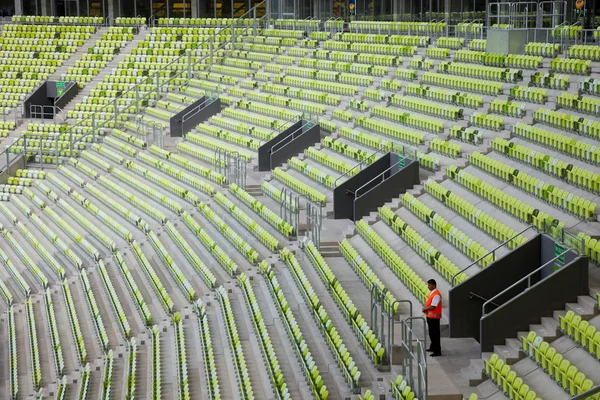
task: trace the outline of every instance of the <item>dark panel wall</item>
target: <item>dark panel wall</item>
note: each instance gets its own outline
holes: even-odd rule
[[[493,345],[505,344],[505,338],[516,336],[517,332],[528,330],[530,324],[539,323],[541,317],[552,315],[553,310],[563,309],[566,303],[576,301],[578,295],[589,294],[588,279],[588,257],[577,259],[539,282],[513,299],[492,312],[481,319],[480,330],[481,352],[493,351]]]
[[[480,319],[482,315],[482,306],[484,301],[470,295],[474,293],[486,299],[491,298],[505,289],[540,266],[541,235],[538,235],[523,245],[509,253],[465,281],[450,290],[449,296],[450,318],[450,337],[473,337],[479,341],[480,337]],[[508,292],[494,303],[501,304],[520,293],[526,285],[525,283]],[[480,268],[475,265],[470,268]]]
[[[55,105],[54,101],[57,95],[56,82],[54,81],[45,81],[25,100],[24,105],[26,118],[31,118],[31,105],[51,106]],[[63,108],[76,96],[79,91],[79,87],[76,84],[66,87],[64,92],[60,99],[57,100],[56,105],[61,108]],[[51,114],[51,109],[48,109],[44,111]],[[68,86],[71,82],[66,83]]]
[[[397,166],[382,175],[386,170],[399,161],[399,156],[394,153],[387,153],[367,167],[334,189],[334,219],[359,219],[391,199],[398,196],[419,182],[419,166],[418,162],[405,158],[406,165],[403,169]],[[361,187],[358,200],[356,202],[356,213],[354,208],[355,204],[356,192]],[[383,176],[386,180],[382,184]],[[380,175],[382,176],[373,180]]]
[[[269,171],[284,163],[290,158],[300,153],[312,145],[320,141],[320,126],[317,124],[309,126],[306,120],[300,120],[258,148],[258,157],[259,171]]]
[[[210,103],[208,103],[208,99],[205,95],[178,113],[172,116],[170,120],[170,132],[172,137],[181,137],[192,130],[197,125],[220,112],[221,108],[220,104],[220,99],[215,99]],[[187,117],[185,121],[183,121],[183,116]]]

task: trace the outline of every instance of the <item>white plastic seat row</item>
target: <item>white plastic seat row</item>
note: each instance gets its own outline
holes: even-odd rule
[[[202,354],[204,363],[206,376],[208,384],[208,391],[212,399],[220,399],[220,390],[217,371],[214,354],[208,318],[204,304],[199,298],[194,304],[197,316],[202,350]],[[159,396],[154,396],[151,400],[158,400]],[[158,327],[154,328],[158,333]]]

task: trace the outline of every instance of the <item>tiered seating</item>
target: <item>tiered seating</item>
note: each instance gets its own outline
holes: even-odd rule
[[[484,359],[486,375],[491,378],[494,383],[505,393],[512,399],[521,400],[538,400],[536,393],[530,389],[528,385],[523,383],[523,379],[517,375],[515,371],[494,353],[491,356],[489,360]]]
[[[280,256],[290,269],[295,281],[312,313],[314,319],[325,336],[325,339],[340,369],[347,384],[352,388],[357,388],[358,386],[361,373],[355,364],[352,357],[343,342],[336,328],[330,319],[327,312],[319,299],[310,282],[304,273],[299,263],[294,255],[287,247],[280,251]]]
[[[283,399],[289,399],[290,395],[282,373],[280,367],[277,357],[264,321],[250,281],[243,272],[238,278],[238,283],[242,288],[248,309],[254,325],[255,330],[258,336],[263,356],[267,365],[269,377],[274,390],[278,398]]]
[[[264,261],[259,264],[259,270],[265,277],[271,296],[275,303],[279,314],[283,322],[293,347],[297,355],[303,369],[304,375],[310,386],[312,394],[319,400],[325,400],[328,396],[328,391],[319,372],[318,368],[313,359],[309,348],[298,325],[283,291],[280,286],[276,276],[268,262]]]
[[[561,331],[568,336],[581,347],[590,353],[595,358],[600,361],[600,333],[595,326],[591,325],[587,320],[583,320],[581,316],[570,310],[563,316],[559,316],[559,326]]]
[[[29,342],[31,369],[34,390],[39,391],[42,381],[42,374],[40,362],[40,356],[38,342],[37,329],[35,323],[35,316],[33,310],[32,300],[30,296],[25,303],[25,309]]]
[[[452,91],[416,84],[410,84],[405,87],[404,95],[412,95],[421,97],[432,100],[469,108],[477,109],[483,105],[483,97],[466,93],[459,93]],[[462,118],[462,109],[461,112],[460,118]]]
[[[418,254],[429,264],[433,266],[446,280],[452,283],[453,277],[455,282],[460,283],[468,278],[464,273],[460,273],[461,269],[439,251],[420,235],[415,229],[410,226],[391,210],[386,205],[378,209],[378,214],[387,225],[395,232]]]
[[[365,260],[357,252],[347,239],[344,239],[339,245],[340,252],[358,275],[366,286],[370,293],[375,284],[383,294],[385,292],[384,305],[385,310],[391,315],[395,314],[398,310],[399,304],[395,304],[397,300],[391,292],[386,288],[384,284],[376,275]]]
[[[457,107],[440,105],[423,100],[415,99],[408,97],[403,97],[396,95],[392,95],[390,98],[390,103],[395,106],[406,109],[411,110],[449,120],[455,120],[462,119],[463,111]],[[428,128],[427,124],[423,125],[427,131],[440,132],[439,128],[435,127]],[[406,124],[409,125],[421,128],[421,126],[409,123]],[[377,115],[375,109],[380,106],[373,107],[374,114]],[[440,126],[441,123],[435,124]],[[441,126],[443,130],[443,124]]]
[[[574,94],[566,93],[566,92],[560,94],[557,98],[557,105],[560,107],[574,110],[579,112],[596,116],[600,115],[599,105],[600,107],[600,99],[597,99],[585,96],[579,96]]]
[[[425,303],[428,293],[427,285],[393,249],[370,227],[366,221],[362,220],[355,225],[359,234],[382,259],[403,283],[415,296],[420,302]]]
[[[525,105],[522,103],[514,103],[510,101],[506,100],[494,99],[490,104],[490,112],[503,115],[519,118],[522,118],[525,114]]]
[[[272,172],[272,176],[277,180],[288,186],[293,190],[301,194],[306,195],[313,201],[319,202],[322,206],[326,204],[326,195],[316,190],[305,183],[294,177],[277,166]]]
[[[114,254],[116,264],[127,285],[136,306],[144,323],[148,326],[152,325],[153,318],[140,290],[122,256],[118,250]]]
[[[67,380],[66,376],[63,376],[61,380],[58,382],[57,387],[57,391],[56,395],[57,400],[64,400],[66,394],[67,388]]]
[[[304,175],[330,189],[334,189],[337,177],[331,175],[326,172],[316,168],[312,165],[299,159],[296,157],[291,157],[287,162],[288,166],[295,170],[299,171]]]
[[[385,355],[385,349],[381,344],[367,322],[353,303],[350,297],[342,285],[324,259],[312,241],[307,240],[303,240],[302,247],[319,274],[347,321],[351,326],[356,336],[374,365],[380,365]]]
[[[481,210],[455,193],[445,188],[445,187],[431,179],[427,179],[424,186],[426,191],[450,208],[462,215],[465,219],[484,231],[499,242],[503,243],[511,239],[507,244],[511,250],[526,242],[526,238],[522,236],[517,236],[517,232]]]
[[[227,271],[229,275],[234,276],[236,273],[238,268],[234,261],[222,249],[194,219],[187,211],[182,214],[181,218],[186,225],[205,247],[213,256],[222,267]]]
[[[202,346],[202,354],[204,362],[207,381],[209,386],[208,388],[211,398],[220,398],[220,391],[212,342],[208,323],[208,319],[205,307],[202,301],[199,299],[194,303],[195,307],[195,311],[197,315],[201,342]],[[157,378],[160,383],[160,364],[158,368]],[[156,395],[153,400],[161,397]],[[160,386],[157,393],[160,394]]]
[[[377,119],[360,116],[355,119],[356,124],[370,131],[408,143],[417,145],[424,143],[424,134],[408,129],[401,128],[391,124],[379,121]],[[376,111],[381,117],[390,119],[395,122],[400,122],[403,120],[409,124],[420,125],[425,129],[430,128],[435,131],[440,131],[439,121],[435,121],[431,122],[431,119],[427,119],[423,117],[413,119],[409,119],[408,113],[402,113],[393,109],[383,107],[375,109],[377,106],[373,109],[374,114]]]
[[[16,399],[19,390],[18,373],[18,363],[17,342],[16,329],[14,317],[14,309],[12,304],[8,304],[7,321],[7,330],[8,352],[8,358],[9,392],[12,399]],[[8,297],[5,293],[4,298]]]
[[[560,44],[556,43],[546,43],[530,42],[525,45],[525,54],[546,57],[550,57],[554,58],[561,52],[561,48]]]
[[[257,223],[225,196],[219,192],[214,197],[217,203],[218,203],[231,215],[247,229],[263,244],[272,251],[276,251],[279,246],[279,241]]]
[[[77,393],[78,399],[83,399],[87,398],[88,391],[90,382],[91,370],[90,364],[86,363],[82,369],[80,378],[80,382]]]
[[[585,392],[595,386],[591,380],[586,378],[585,374],[579,371],[577,367],[568,360],[552,346],[537,336],[536,332],[532,331],[525,337],[521,337],[522,347],[523,351],[531,357],[539,366],[543,366],[543,371],[553,378],[557,384],[572,396]],[[507,374],[504,379],[509,379]]]
[[[54,367],[58,377],[63,376],[64,368],[64,360],[55,313],[52,299],[50,289],[46,289],[44,292],[44,300],[47,318],[47,323],[51,340],[50,341],[52,348]]]
[[[443,62],[438,65],[438,72],[467,77],[483,79],[494,81],[515,83],[523,79],[521,70],[481,66],[451,62]]]
[[[516,99],[533,103],[542,104],[546,103],[547,99],[547,90],[542,88],[538,88],[521,86],[513,86],[510,90],[510,95]]]
[[[458,144],[443,140],[435,138],[429,142],[429,149],[434,152],[440,154],[456,158],[461,156],[461,146]]]
[[[151,387],[150,400],[157,400],[161,398],[161,359],[160,336],[160,330],[156,325],[152,327],[151,334],[151,380]]]
[[[156,273],[144,254],[138,243],[135,240],[131,242],[131,248],[135,257],[152,285],[163,306],[168,313],[171,313],[173,309],[173,302]]]
[[[102,379],[101,390],[101,399],[105,400],[110,399],[111,393],[112,380],[113,378],[114,354],[112,349],[110,349],[107,354],[104,361],[104,366]]]
[[[525,192],[540,198],[552,205],[583,219],[588,219],[596,215],[596,204],[580,197],[572,194],[565,190],[557,188],[523,172],[517,170],[507,165],[497,161],[488,156],[476,152],[469,155],[469,159],[472,164],[498,178],[512,184]]]
[[[177,377],[178,383],[177,383],[179,398],[183,400],[187,400],[191,399],[189,388],[189,383],[186,351],[185,338],[181,316],[178,311],[172,317],[175,333],[175,347],[177,367]]]
[[[551,72],[560,72],[579,75],[589,75],[591,72],[591,61],[589,60],[570,59],[564,58],[556,58],[551,61]]]
[[[239,387],[241,399],[253,399],[253,393],[252,386],[243,351],[237,329],[231,305],[226,289],[220,285],[216,290],[217,295],[225,321],[227,332],[228,341],[230,346]]]
[[[503,130],[505,126],[504,119],[503,117],[486,114],[480,112],[476,112],[471,115],[471,123],[475,126],[480,127],[486,129],[497,131]]]
[[[104,351],[108,351],[109,341],[108,335],[105,329],[103,321],[98,307],[88,278],[85,269],[82,269],[80,273],[80,277],[83,287],[85,295],[90,312],[93,317],[95,326],[100,343]]]
[[[419,200],[409,193],[405,193],[402,197],[403,205],[420,219],[429,225],[446,240],[462,252],[469,258],[474,261],[478,261],[481,267],[485,267],[494,261],[494,256],[486,249],[473,239],[469,237],[443,218],[440,214],[436,213]]]
[[[494,95],[501,94],[503,89],[502,83],[476,79],[466,79],[456,76],[449,75],[441,73],[427,72],[421,76],[421,84],[430,84],[458,90],[484,94],[487,95]]]
[[[553,89],[562,90],[566,90],[569,86],[569,75],[538,72],[536,72],[530,76],[530,86]]]
[[[455,126],[449,129],[449,136],[454,139],[457,139],[464,142],[473,144],[478,145],[483,142],[483,137],[482,132],[476,129],[472,128],[467,128],[459,126]]]
[[[79,361],[81,365],[85,364],[87,356],[87,352],[82,332],[80,327],[78,318],[73,299],[71,294],[70,287],[66,278],[61,284],[64,300],[67,307],[67,312],[74,341]]]

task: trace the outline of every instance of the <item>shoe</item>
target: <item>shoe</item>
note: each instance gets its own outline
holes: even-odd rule
[[[426,349],[426,352],[430,352],[434,351],[430,348]]]
[[[443,355],[440,353],[432,353],[431,352],[430,357],[438,357]]]

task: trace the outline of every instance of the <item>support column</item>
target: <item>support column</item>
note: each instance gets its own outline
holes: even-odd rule
[[[15,15],[23,15],[23,7],[22,0],[15,0]]]
[[[107,15],[104,15],[105,18],[109,16],[115,18],[119,16],[120,16],[120,10],[118,9],[118,5],[117,0],[109,0],[107,1],[108,5]],[[105,0],[100,0],[103,1]]]
[[[194,18],[199,18],[200,16],[199,4],[198,0],[185,0],[187,1],[191,1],[191,17]]]

